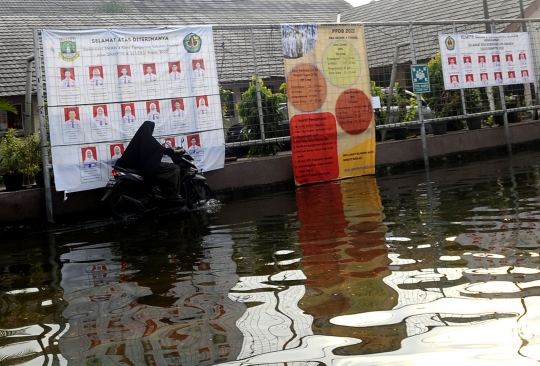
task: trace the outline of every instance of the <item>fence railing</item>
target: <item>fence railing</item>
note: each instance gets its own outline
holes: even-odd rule
[[[256,25],[252,26],[214,26],[214,37],[220,86],[231,93],[222,94],[225,131],[227,146],[250,146],[269,143],[290,141],[285,93],[280,88],[285,81],[282,50],[283,38],[280,25]],[[383,93],[383,107],[375,113],[376,129],[381,131],[421,124],[417,114],[407,121],[399,120],[399,112],[387,119],[385,115],[386,108],[384,94],[389,92],[393,78],[397,84],[396,99],[389,110],[400,108],[411,109],[412,85],[410,65],[414,63],[433,63],[439,49],[438,35],[455,33],[464,34],[478,33],[529,32],[534,66],[540,58],[540,19],[491,19],[487,20],[459,20],[379,23],[375,22],[364,23],[365,27],[368,59],[360,61],[368,63],[370,76],[374,88]],[[424,124],[429,125],[435,122],[446,122],[449,129],[466,129],[465,119],[481,116],[484,126],[495,124],[492,117],[514,112],[519,116],[518,121],[535,117],[540,104],[536,91],[538,87],[538,70],[534,70],[535,79],[529,83],[509,85],[502,87],[487,87],[445,91],[442,77],[431,78],[431,92],[422,94]],[[264,82],[260,86],[253,82],[260,79]],[[396,47],[402,45],[396,55]],[[242,125],[237,125],[242,121],[248,121]]]

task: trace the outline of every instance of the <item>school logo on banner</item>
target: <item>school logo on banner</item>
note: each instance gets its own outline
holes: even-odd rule
[[[68,39],[60,39],[60,50],[59,57],[63,59],[64,61],[71,62],[78,58],[80,56],[80,52],[77,51],[77,47],[75,38],[70,38]]]
[[[199,51],[202,45],[202,41],[200,37],[196,34],[192,33],[190,33],[184,38],[183,43],[184,47],[188,53],[195,53]]]
[[[455,46],[456,46],[456,42],[455,41],[452,37],[448,36],[445,41],[446,48],[449,50],[454,50]]]

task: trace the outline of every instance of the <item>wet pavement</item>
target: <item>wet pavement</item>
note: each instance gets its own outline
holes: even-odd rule
[[[213,204],[196,212],[155,215],[125,222],[105,220],[58,226],[52,230],[32,229],[6,234],[0,247],[0,363],[38,365],[206,365],[410,365],[453,364],[466,365],[534,365],[540,357],[540,151],[519,152],[510,158],[498,158],[432,169],[397,172],[381,177],[363,177]]]

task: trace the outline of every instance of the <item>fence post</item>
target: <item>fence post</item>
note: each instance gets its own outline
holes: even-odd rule
[[[393,94],[396,75],[399,59],[399,49],[410,44],[409,42],[404,42],[396,45],[395,50],[394,57],[394,61],[392,67],[388,96],[387,100],[386,113],[385,124],[389,124],[392,102],[393,104]],[[381,140],[385,142],[387,129],[386,129],[381,132]]]
[[[49,170],[50,170],[47,143],[48,143],[47,139],[45,121],[44,90],[43,89],[43,77],[41,63],[41,54],[39,44],[39,38],[40,30],[34,28],[34,51],[36,76],[38,107],[40,123],[41,150],[42,154],[42,161],[44,180],[44,188],[45,194],[47,221],[54,224],[53,212],[52,195]]]
[[[258,112],[260,124],[261,139],[264,144],[265,140],[264,121],[264,116],[262,106],[261,93],[261,89],[259,81],[259,76],[257,62],[257,55],[255,47],[254,30],[251,26],[251,38],[253,55],[255,74],[255,78],[256,92]]]
[[[512,151],[508,121],[507,107],[506,106],[504,88],[503,86],[499,85],[499,91],[503,113],[504,126],[507,145],[508,152],[512,154]],[[491,25],[492,33],[496,33],[496,29],[494,20],[493,19]]]
[[[533,65],[538,65],[537,53],[537,49],[535,41],[538,37],[536,35],[532,30],[533,28],[530,20],[529,22],[528,31],[529,35],[529,39],[531,43],[531,48],[533,60]],[[533,81],[534,85],[535,95],[535,105],[540,105],[540,96],[538,92],[539,83],[538,82],[537,70],[534,70],[535,77]],[[533,119],[537,120],[538,114],[538,110],[534,109],[533,112]],[[529,90],[530,88],[530,82],[529,85]]]
[[[524,97],[525,105],[532,105],[532,101],[531,84],[529,83],[525,83],[523,84],[524,92]],[[521,31],[529,34],[529,41],[531,41],[531,38],[526,23],[528,23],[524,20],[523,11],[523,5],[521,1],[520,0],[520,4],[522,15],[522,20]],[[517,105],[520,106],[524,106],[521,103]],[[532,47],[531,50],[533,50]]]
[[[427,144],[426,132],[425,127],[424,118],[422,110],[422,101],[420,93],[416,93],[418,114],[419,115],[419,119],[421,123],[421,132],[422,146],[424,158],[425,168],[428,169],[429,167],[428,151]],[[410,40],[411,56],[412,64],[417,64],[415,47],[412,21],[409,24],[409,34]]]
[[[465,93],[463,88],[460,88],[460,92],[462,103],[463,114],[466,115],[467,115]],[[455,21],[453,24],[453,30],[454,34],[457,34],[457,27]]]

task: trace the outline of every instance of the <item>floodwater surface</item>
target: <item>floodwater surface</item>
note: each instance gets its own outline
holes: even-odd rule
[[[50,231],[17,233],[1,240],[0,253],[0,363],[24,365],[282,365],[306,366],[383,365],[535,365],[540,359],[540,152],[525,152],[513,156],[440,168],[427,172],[421,170],[376,177],[362,177],[228,202],[187,214],[169,214],[120,223],[109,221],[87,222],[79,226],[61,226]]]

